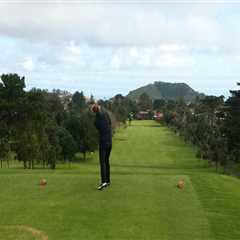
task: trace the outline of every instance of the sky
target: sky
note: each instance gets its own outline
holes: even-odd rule
[[[236,83],[240,81],[240,0],[98,0],[0,0],[0,73],[17,73],[21,76],[25,76],[27,89],[35,87],[45,89],[60,89],[72,92],[77,91],[83,91],[88,97],[91,93],[97,98],[109,98],[119,93],[126,95],[129,91],[156,81],[177,82],[185,82],[197,91],[211,95],[222,95],[229,96],[229,90],[237,88]]]

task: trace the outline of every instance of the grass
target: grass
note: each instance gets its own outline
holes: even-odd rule
[[[186,144],[167,129],[151,121],[138,121],[126,129],[120,129],[115,136],[111,159],[112,185],[107,189],[101,192],[96,190],[99,177],[99,170],[97,153],[93,155],[92,159],[80,164],[72,164],[71,167],[60,165],[56,171],[46,170],[0,169],[0,239],[9,240],[18,240],[41,239],[40,237],[14,227],[8,228],[3,226],[30,226],[46,233],[50,240],[107,239],[120,239],[199,240],[223,240],[240,239],[240,180],[235,178],[215,173],[212,169],[207,167],[206,162],[195,158],[195,149],[190,145]],[[177,181],[182,178],[186,181],[184,191],[176,188]],[[41,177],[48,179],[48,185],[41,189],[38,183]]]

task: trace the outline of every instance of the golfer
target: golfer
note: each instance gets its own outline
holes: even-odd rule
[[[98,188],[98,190],[101,190],[110,185],[110,168],[109,159],[112,147],[112,133],[111,120],[106,110],[102,109],[102,107],[97,104],[92,105],[92,111],[97,114],[96,115],[95,125],[99,133],[99,155],[100,165],[101,179],[101,183]]]

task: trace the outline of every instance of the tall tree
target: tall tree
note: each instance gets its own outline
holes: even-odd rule
[[[74,93],[72,97],[72,100],[70,104],[73,110],[78,111],[84,111],[82,110],[86,109],[87,105],[85,97],[83,93],[84,92],[78,92],[78,91]]]
[[[17,125],[21,122],[24,114],[23,109],[24,105],[25,93],[24,89],[25,87],[25,81],[24,77],[21,77],[16,74],[1,74],[0,91],[0,139],[1,157],[0,155],[1,161],[1,167],[2,165],[2,159],[5,159],[11,151],[11,143],[15,141],[14,139],[14,135],[17,129]]]
[[[5,123],[1,121],[0,126],[0,153],[1,169],[3,166],[3,162],[4,160],[8,160],[8,158],[10,151],[9,133],[9,132]]]
[[[232,159],[237,162],[239,162],[240,160],[240,109],[240,90],[232,90],[230,91],[232,96],[226,101],[226,106],[225,110],[226,114],[225,123],[225,133],[227,138],[228,146],[229,153],[232,155]],[[240,82],[236,85],[240,86]]]
[[[68,130],[62,127],[59,127],[58,131],[59,143],[61,147],[61,154],[64,160],[64,162],[67,161],[72,161],[72,160],[74,156],[77,151],[77,145],[73,137]]]
[[[89,152],[94,151],[97,147],[97,132],[94,125],[94,115],[89,111],[87,110],[83,112],[80,115],[76,113],[70,113],[65,123],[65,125],[66,129],[70,132],[75,142],[76,142],[78,151],[84,154],[84,158],[86,158],[86,153]]]
[[[80,149],[79,149],[84,155],[84,159],[86,159],[86,153],[89,152],[96,150],[98,143],[98,137],[96,129],[94,123],[95,117],[90,111],[86,111],[81,115],[80,120],[80,137],[81,135],[80,142]]]
[[[166,102],[164,99],[157,99],[155,100],[154,100],[153,104],[153,108],[154,110],[163,111],[165,106]]]
[[[0,91],[0,121],[4,121],[7,125],[8,129],[9,129],[14,126],[14,125],[18,120],[20,113],[21,115],[22,106],[25,96],[25,90],[24,92],[25,85],[25,81],[24,77],[20,77],[16,74],[3,74],[2,76],[1,74]]]
[[[142,110],[148,110],[152,109],[152,102],[150,98],[146,93],[142,93],[139,97],[138,101],[138,105],[141,111]]]

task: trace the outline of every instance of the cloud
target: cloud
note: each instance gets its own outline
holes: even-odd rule
[[[31,57],[26,57],[22,63],[21,64],[24,69],[25,70],[29,71],[33,71],[35,67],[35,66]]]
[[[156,65],[163,66],[175,67],[179,66],[194,65],[195,63],[193,57],[187,56],[180,56],[169,53],[167,54],[165,54],[159,57],[158,62],[157,60]]]
[[[184,44],[197,44],[214,43],[219,40],[219,27],[214,15],[218,6],[209,4],[202,6],[202,4],[151,4],[147,5],[135,4],[101,4],[59,3],[53,4],[53,1],[45,1],[45,3],[17,4],[0,4],[1,17],[0,24],[0,31],[2,35],[23,38],[33,41],[48,41],[52,42],[71,41],[93,45],[120,46],[143,46],[171,44]],[[75,51],[74,46],[71,50]]]
[[[177,48],[187,47],[198,53],[217,54],[231,54],[240,53],[240,30],[237,23],[240,21],[239,13],[240,9],[239,5],[235,5],[230,8],[228,4],[222,4],[204,3],[200,0],[193,3],[185,3],[180,4],[180,0],[173,3],[155,4],[128,4],[125,2],[120,4],[114,3],[103,4],[91,3],[82,3],[75,1],[70,3],[50,0],[44,0],[44,3],[38,0],[33,4],[33,0],[28,3],[0,3],[0,10],[1,14],[0,23],[0,36],[8,36],[12,38],[26,39],[29,42],[44,43],[56,46],[61,46],[66,43],[72,43],[68,49],[75,57],[66,56],[65,60],[71,62],[75,62],[79,50],[75,47],[81,45],[118,48],[123,47],[156,47],[161,46],[162,50],[173,51]],[[232,15],[233,9],[237,12],[233,17]],[[219,51],[212,51],[215,47]]]
[[[70,41],[63,49],[62,53],[60,55],[60,59],[63,63],[72,64],[77,64],[84,63],[81,60],[81,47],[77,46],[73,41]]]
[[[119,48],[115,50],[112,57],[110,66],[114,69],[120,70],[121,69],[128,69],[135,68],[144,69],[142,68],[149,69],[158,69],[162,67],[170,67],[174,68],[183,66],[187,67],[194,65],[195,63],[194,57],[189,53],[190,49],[183,45],[169,44],[170,45],[165,44],[165,45],[156,46],[152,47],[129,47]]]
[[[74,43],[74,41],[71,41],[68,46],[67,46],[64,48],[72,54],[75,55],[80,55],[81,51],[81,48]]]
[[[144,4],[134,3],[128,4],[125,0],[118,4],[115,0],[104,4],[88,2],[84,0],[84,4],[74,0],[69,3],[65,1],[46,0],[33,2],[33,0],[21,0],[22,4],[8,0],[0,4],[1,17],[0,22],[0,62],[1,70],[5,72],[17,72],[29,78],[29,85],[47,88],[57,87],[77,90],[82,89],[97,95],[103,95],[107,93],[109,97],[114,94],[110,86],[114,86],[114,93],[130,90],[153,81],[183,81],[203,89],[215,84],[220,87],[228,85],[230,80],[232,85],[239,77],[240,39],[239,17],[240,5],[202,3],[206,0],[197,0],[192,3],[181,4],[181,0],[175,0],[168,4],[165,0],[164,4],[147,4],[146,0]],[[218,81],[219,76],[225,77]],[[233,80],[228,77],[235,76]],[[217,76],[213,80],[212,76]]]
[[[186,49],[186,46],[174,44],[166,44],[162,45],[158,48],[163,51],[167,51],[168,53],[168,51],[173,52]]]

